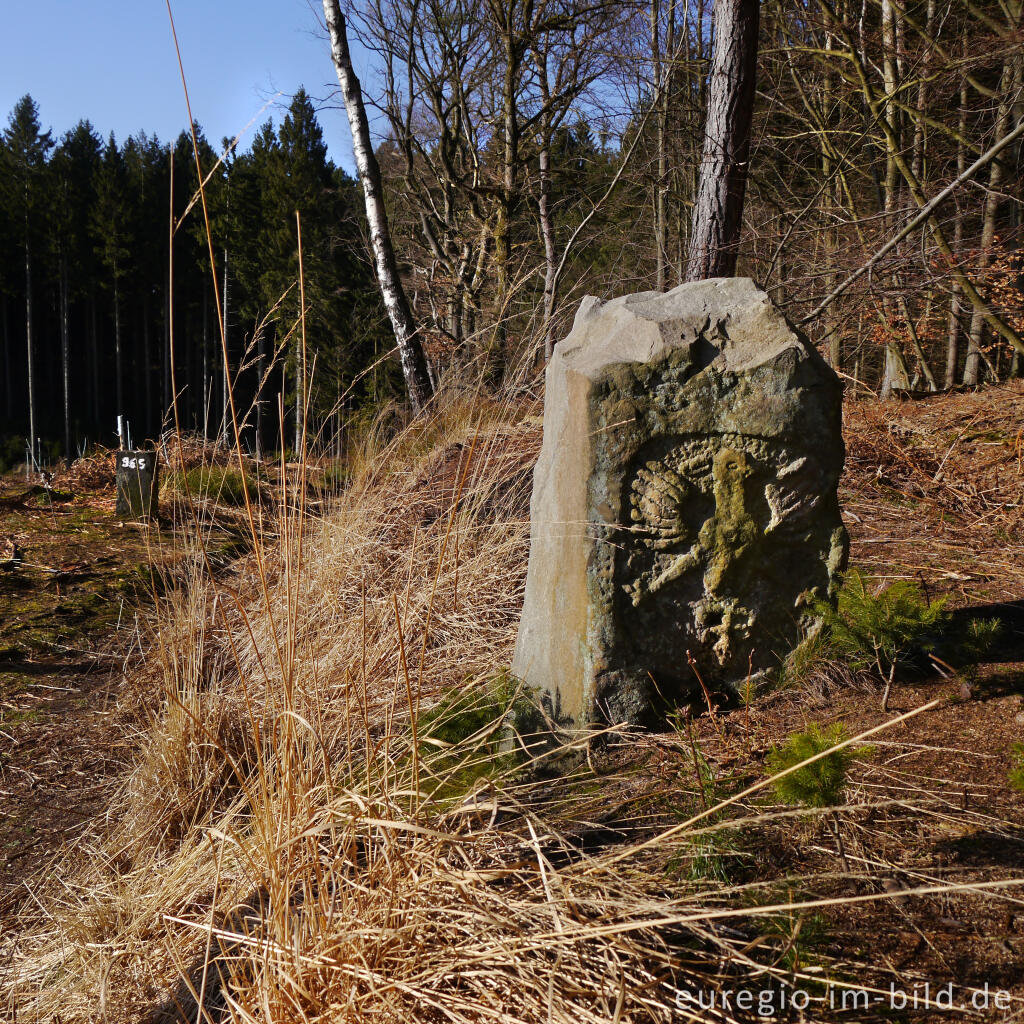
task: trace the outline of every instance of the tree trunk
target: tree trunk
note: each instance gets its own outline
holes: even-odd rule
[[[70,405],[70,391],[68,301],[68,275],[66,258],[62,253],[61,260],[60,299],[61,327],[61,351],[63,390],[63,409],[65,444],[65,458],[69,467],[73,459],[73,452],[71,432]]]
[[[653,96],[657,105],[656,124],[656,149],[657,169],[654,187],[653,204],[654,238],[656,261],[656,279],[655,286],[658,291],[664,291],[666,284],[666,216],[665,193],[667,169],[666,144],[668,105],[667,75],[665,70],[660,37],[660,5],[658,0],[653,0],[650,12]],[[672,42],[670,36],[665,42],[665,50],[671,55]]]
[[[145,403],[145,413],[142,421],[146,426],[147,434],[151,429],[154,418],[154,405],[152,391],[152,368],[148,313],[148,296],[144,295],[143,299],[142,322],[142,363],[143,391]],[[160,422],[160,429],[163,423],[161,415]]]
[[[977,266],[979,277],[983,278],[992,258],[991,247],[994,241],[997,217],[1002,198],[1001,189],[1005,166],[1001,156],[991,162],[988,191],[986,196]],[[980,377],[981,347],[985,324],[981,310],[975,308],[972,314],[968,338],[968,350],[962,382],[967,385],[977,385]],[[997,111],[994,138],[998,140],[1009,131],[1012,102],[1011,88],[1012,66],[1007,60],[1001,78],[1001,97]]]
[[[922,346],[920,337],[915,325],[906,297],[901,293],[898,301],[911,341],[912,346],[920,367],[920,371],[926,379],[929,390],[933,392],[937,391],[937,383]],[[929,297],[926,303],[923,321],[927,323],[930,315],[931,297]]]
[[[495,233],[495,259],[497,270],[497,327],[486,361],[486,371],[492,380],[499,381],[503,372],[506,345],[508,309],[511,293],[511,232],[515,209],[516,184],[519,144],[519,128],[516,91],[516,58],[512,38],[512,16],[509,10],[506,22],[501,26],[504,48],[504,70],[502,86],[502,182]]]
[[[912,168],[914,175],[919,181],[923,181],[925,154],[925,124],[924,117],[927,113],[929,76],[932,53],[931,39],[933,35],[936,9],[936,0],[928,0],[925,27],[925,37],[928,41],[918,73],[919,78],[916,108],[918,115],[915,121],[913,144]]]
[[[261,458],[264,445],[264,402],[262,398],[262,392],[266,374],[266,332],[264,328],[259,333],[257,341],[258,349],[258,381],[255,396],[256,442],[257,458]]]
[[[123,403],[123,369],[120,322],[120,303],[118,274],[116,266],[114,272],[114,286],[113,290],[114,308],[115,350],[115,380],[116,416],[121,416],[125,414]]]
[[[196,392],[194,374],[195,349],[194,344],[185,344],[184,349],[184,364],[182,377],[183,385],[181,389],[185,395],[185,400],[183,404],[183,417],[186,423],[190,422],[194,425],[196,421],[195,400],[194,396]],[[169,327],[169,317],[164,317],[167,322],[168,337],[170,338]]]
[[[842,23],[836,23],[836,27],[850,46],[848,53],[872,116],[886,135],[887,145],[894,154],[895,163],[907,186],[914,202],[922,213],[927,213],[926,222],[934,242],[941,255],[946,259],[963,295],[989,326],[1017,350],[1024,353],[1024,341],[1012,323],[997,314],[958,264],[941,225],[934,212],[935,207],[927,201],[910,167],[896,144],[896,133],[888,120],[871,84],[864,64],[853,47],[848,33]],[[1005,136],[988,151],[994,156],[998,155]],[[982,159],[990,159],[984,153]]]
[[[884,97],[881,106],[886,120],[892,127],[892,131],[885,134],[886,154],[886,169],[883,186],[883,234],[888,237],[894,232],[898,179],[897,157],[903,152],[901,113],[894,103],[898,85],[897,42],[897,23],[891,0],[881,0],[882,62]],[[892,388],[908,389],[910,384],[905,357],[901,349],[892,342],[886,346],[885,363],[881,392],[883,398],[891,397]],[[886,327],[893,325],[897,318],[892,296],[883,291],[882,302]],[[902,295],[902,281],[895,271],[891,276],[892,290],[895,295]],[[902,245],[897,245],[896,254],[900,256]],[[909,315],[906,320],[909,329]]]
[[[823,237],[828,270],[825,277],[826,294],[830,294],[836,283],[835,255],[840,246],[836,209],[841,206],[841,200],[834,203],[833,168],[833,150],[827,136],[832,116],[834,82],[831,66],[826,62],[821,105],[822,114],[820,139],[822,175],[824,186],[822,195]],[[838,373],[842,367],[842,340],[840,318],[834,308],[829,310],[825,323],[830,365]],[[834,35],[829,31],[825,43],[825,49],[828,54],[834,49]],[[779,261],[779,278],[783,279],[782,265],[783,253],[780,248]],[[784,236],[787,226],[784,221],[782,228]],[[840,187],[836,182],[835,191]],[[776,303],[781,304],[777,298]]]
[[[202,362],[200,380],[202,393],[198,413],[202,414],[202,432],[204,440],[209,438],[209,419],[211,400],[211,362],[209,338],[209,309],[210,305],[207,282],[204,274],[202,306],[203,311],[202,330]]]
[[[13,383],[11,371],[11,358],[8,319],[7,296],[3,294],[0,298],[2,305],[2,318],[4,353],[4,369],[5,419],[13,420]]]
[[[951,388],[956,381],[959,354],[960,316],[960,283],[954,279],[951,287],[950,306],[948,319],[946,363],[944,382],[945,388]],[[960,103],[957,148],[957,169],[958,177],[963,175],[966,168],[966,155],[964,142],[967,126],[967,105],[968,97],[966,77],[962,77],[960,88]],[[955,217],[953,251],[958,254],[962,251],[963,231],[963,214],[960,202],[957,201]],[[965,59],[967,54],[967,43],[965,38],[964,47]]]
[[[544,318],[544,345],[545,359],[550,360],[554,348],[553,327],[552,321],[556,306],[557,263],[554,226],[550,203],[552,187],[550,169],[550,151],[547,138],[539,153],[540,182],[539,217],[545,252],[545,274],[543,296]]]
[[[910,386],[909,374],[905,359],[900,349],[897,345],[890,343],[885,346],[885,360],[880,398],[887,399],[892,397],[894,390],[908,390]]]
[[[295,421],[294,450],[297,458],[301,458],[303,449],[303,436],[305,424],[306,398],[306,382],[307,368],[306,364],[304,340],[300,332],[296,337],[295,362],[296,366],[295,383]],[[300,310],[300,319],[304,313]]]
[[[694,212],[686,277],[687,281],[735,275],[749,157],[751,123],[754,100],[759,17],[759,0],[716,0],[714,11],[715,45],[700,175]]]
[[[228,251],[225,247],[223,255],[224,262],[223,271],[223,290],[222,308],[224,349],[221,379],[222,383],[222,415],[220,437],[226,447],[229,437],[229,424],[231,415],[229,401],[228,327],[229,299]]]
[[[100,405],[100,369],[99,346],[95,294],[90,291],[90,341],[92,390],[92,419],[96,428],[101,430]]]
[[[897,153],[902,151],[900,135],[900,113],[894,102],[897,86],[896,42],[895,21],[891,0],[882,0],[881,9],[883,57],[883,79],[885,98],[882,103],[883,113],[894,131],[886,136],[886,170],[884,187],[885,230],[887,234],[892,221],[895,202],[898,172],[897,163]]]
[[[174,374],[172,366],[171,337],[169,318],[167,328],[163,333],[161,348],[161,372],[160,425],[162,429],[164,418],[172,406],[173,399],[177,397],[174,393]],[[148,298],[145,304],[145,321],[147,325],[143,349],[146,355],[147,360],[151,358],[148,327]],[[147,416],[152,415],[152,406],[147,412]]]
[[[353,140],[353,151],[364,194],[367,218],[381,294],[393,327],[409,399],[414,411],[420,412],[432,396],[433,391],[424,354],[400,278],[389,229],[380,170],[372,148],[368,123],[360,85],[351,63],[345,23],[338,0],[323,0],[325,19],[330,37],[332,58],[342,90]]]
[[[26,316],[27,378],[27,391],[29,418],[28,441],[29,449],[33,453],[31,461],[34,462],[35,444],[35,395],[33,334],[31,272],[31,249],[29,233],[29,223],[26,201],[25,226],[25,286]]]

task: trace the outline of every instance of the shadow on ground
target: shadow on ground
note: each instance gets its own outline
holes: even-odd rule
[[[994,638],[991,646],[985,653],[984,660],[991,663],[1024,662],[1024,600],[1009,602],[1003,602],[963,607],[952,611],[952,630],[958,635],[962,635],[966,630],[968,623],[973,619],[985,621],[999,620],[1002,628]]]

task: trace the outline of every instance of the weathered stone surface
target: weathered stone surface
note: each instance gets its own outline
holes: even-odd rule
[[[524,606],[512,672],[549,693],[555,718],[580,724],[603,720],[652,725],[668,707],[699,699],[701,690],[686,654],[689,650],[707,686],[725,690],[778,664],[812,625],[810,600],[827,594],[848,550],[835,492],[843,461],[840,384],[835,374],[749,279],[717,279],[683,285],[668,293],[641,293],[603,303],[591,296],[583,300],[570,335],[558,345],[547,371],[543,447],[535,472],[531,511],[531,548]]]

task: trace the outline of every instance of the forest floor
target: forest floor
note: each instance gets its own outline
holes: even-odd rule
[[[188,555],[179,509],[172,508],[152,524],[120,521],[115,514],[112,461],[106,458],[77,463],[73,471],[58,472],[48,489],[16,472],[0,478],[0,924],[27,897],[26,878],[39,878],[53,855],[91,825],[101,813],[138,747],[117,708],[126,666],[136,650],[138,621],[152,610],[153,595],[183,568]],[[216,515],[204,522],[208,548],[221,566],[238,552],[238,509],[213,507]]]
[[[820,995],[831,985],[835,1006],[816,1020],[925,1019],[950,985],[954,1007],[943,1020],[1024,1020],[1024,889],[985,887],[1024,879],[1024,797],[1008,783],[1012,744],[1024,740],[1024,381],[918,400],[846,403],[847,460],[840,496],[851,539],[851,562],[878,586],[893,580],[917,580],[930,598],[946,595],[956,618],[999,618],[1003,628],[981,665],[896,682],[888,711],[881,710],[881,681],[865,673],[813,671],[734,710],[695,716],[692,731],[611,735],[580,773],[541,790],[532,807],[590,855],[646,839],[767,776],[767,753],[798,728],[842,722],[852,736],[938,699],[940,704],[872,738],[870,752],[853,764],[849,797],[838,818],[846,864],[840,861],[829,817],[794,814],[761,793],[714,818],[724,828],[673,861],[651,849],[649,866],[669,889],[687,889],[727,915],[719,934],[745,956],[786,967],[793,981]],[[103,831],[95,823],[143,742],[136,725],[116,720],[130,636],[125,622],[146,613],[148,565],[173,566],[181,554],[172,528],[154,532],[115,522],[109,490],[51,502],[19,481],[6,481],[0,491],[0,541],[17,536],[23,564],[0,570],[0,922],[44,879],[50,858],[78,833]],[[414,512],[403,521],[409,532],[442,518],[462,466],[463,444],[433,459],[433,478],[415,479],[404,493]],[[524,420],[509,459],[508,480],[520,479],[524,452],[536,452],[540,424]],[[763,909],[795,902],[814,905],[802,911]],[[944,891],[888,896],[916,888]]]
[[[16,543],[20,559],[0,565],[0,916],[23,886],[21,880],[35,875],[55,851],[103,807],[111,785],[129,759],[128,742],[111,720],[125,654],[122,641],[129,636],[152,565],[172,564],[176,554],[165,536],[158,541],[149,530],[115,520],[112,491],[50,492],[14,474],[0,482],[0,558],[12,555]]]
[[[959,672],[940,672],[896,684],[887,713],[881,710],[882,681],[875,675],[809,671],[807,679],[758,697],[745,709],[694,719],[693,739],[684,734],[625,740],[608,748],[609,768],[629,766],[621,804],[606,820],[625,820],[629,808],[656,807],[666,815],[696,813],[706,798],[724,799],[769,774],[766,755],[788,735],[811,724],[841,723],[853,736],[939,698],[940,705],[872,738],[870,755],[856,763],[854,794],[840,816],[847,866],[842,866],[827,818],[786,819],[729,830],[681,870],[705,884],[709,899],[734,908],[738,901],[722,894],[724,881],[755,902],[824,901],[819,910],[779,913],[774,922],[776,956],[792,964],[812,990],[824,975],[849,987],[848,1010],[866,991],[869,1008],[856,1019],[898,1019],[904,993],[909,1016],[928,1015],[927,983],[933,1012],[943,1008],[952,985],[953,1011],[942,1019],[1024,1020],[1024,889],[1008,889],[998,897],[972,887],[1005,879],[1024,880],[1024,795],[1008,783],[1012,744],[1024,741],[1024,381],[997,388],[909,401],[848,403],[845,410],[846,466],[839,497],[851,539],[850,563],[879,586],[895,580],[917,581],[931,600],[946,595],[955,620],[999,618],[1003,628],[982,663]],[[951,883],[961,889],[911,898],[872,899],[882,893]],[[709,768],[709,777],[697,783],[693,747]],[[853,896],[865,902],[827,904]],[[842,1009],[841,987],[832,1006]]]

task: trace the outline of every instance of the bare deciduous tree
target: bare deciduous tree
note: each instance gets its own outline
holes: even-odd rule
[[[433,390],[423,350],[400,277],[391,238],[384,198],[380,169],[373,151],[361,87],[352,65],[345,22],[338,0],[323,0],[324,15],[330,37],[332,58],[342,90],[353,141],[353,150],[364,193],[367,218],[380,288],[394,331],[409,399],[414,411],[419,412],[432,397]]]

